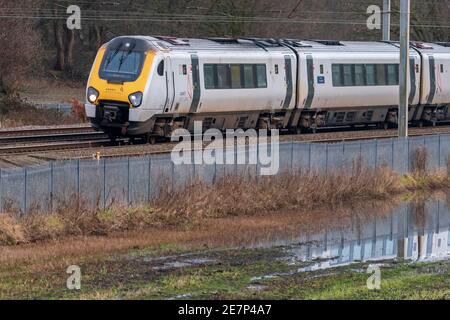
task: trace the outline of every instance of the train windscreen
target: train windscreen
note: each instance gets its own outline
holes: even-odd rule
[[[143,52],[134,51],[130,50],[119,50],[108,50],[105,55],[102,64],[100,68],[100,78],[107,80],[111,82],[131,82],[136,80],[139,76],[141,72],[145,56]]]

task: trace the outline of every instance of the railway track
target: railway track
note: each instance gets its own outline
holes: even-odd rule
[[[84,126],[59,127],[49,128],[37,128],[14,130],[10,130],[0,131],[0,155],[13,154],[21,154],[40,151],[59,150],[83,148],[88,148],[110,144],[110,141],[104,133],[95,131],[88,125]]]
[[[111,143],[104,133],[95,132],[91,128],[87,127],[77,127],[42,129],[32,129],[3,132],[0,131],[0,156],[5,155],[18,155],[49,151],[74,151],[79,153],[79,157],[83,158],[83,152],[97,148],[102,147],[103,156],[120,156],[127,155],[131,156],[152,153],[165,153],[170,152],[174,144],[172,143],[163,143],[155,145],[147,145],[143,144],[131,145],[127,144],[119,145]],[[345,130],[335,131],[326,130],[315,134],[291,135],[283,135],[279,138],[281,142],[289,142],[336,143],[344,141],[351,141],[377,139],[385,139],[397,137],[397,130],[374,130],[367,128],[354,131]],[[411,128],[410,136],[426,136],[438,134],[450,133],[450,125],[435,127]],[[91,156],[90,152],[87,156]]]
[[[16,129],[0,130],[0,138],[13,137],[23,136],[40,135],[44,135],[69,133],[90,132],[95,132],[90,125],[86,124],[87,125],[56,127],[29,128],[20,129]]]

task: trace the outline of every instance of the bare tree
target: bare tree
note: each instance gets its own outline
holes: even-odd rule
[[[24,19],[2,18],[0,21],[0,46],[1,50],[0,59],[0,93],[5,94],[13,94],[18,90],[25,75],[31,71],[35,65],[34,63],[39,56],[40,48],[40,43],[39,34],[36,30],[34,20]],[[17,5],[14,10],[25,10],[32,7],[34,1],[22,1],[21,6]],[[11,7],[11,2],[7,0],[0,0],[0,8]]]

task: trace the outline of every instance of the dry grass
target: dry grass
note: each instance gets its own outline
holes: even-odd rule
[[[183,189],[173,192],[169,191],[163,192],[154,204],[156,212],[170,216],[167,221],[178,221],[183,218],[192,221],[206,218],[245,215],[256,215],[281,210],[299,209],[303,211],[318,209],[331,209],[360,201],[383,199],[394,193],[401,193],[404,189],[397,175],[385,168],[378,169],[356,170],[352,173],[342,170],[327,174],[319,173],[305,173],[301,172],[271,177],[261,177],[257,179],[229,176],[218,179],[213,186],[200,182],[196,182]]]
[[[339,170],[326,174],[318,172],[300,172],[270,177],[249,178],[232,176],[226,176],[218,179],[211,185],[197,181],[173,191],[169,184],[163,183],[157,199],[150,204],[130,207],[116,203],[105,209],[94,209],[86,205],[85,200],[70,196],[70,202],[59,204],[57,213],[47,214],[37,211],[21,217],[13,210],[1,215],[0,226],[0,244],[8,245],[77,236],[95,236],[112,235],[117,233],[152,229],[167,230],[200,228],[207,220],[240,216],[252,218],[282,212],[296,211],[300,215],[321,211],[336,212],[345,208],[352,208],[378,200],[385,201],[407,192],[414,191],[443,189],[450,187],[450,177],[445,173],[431,173],[426,170],[427,152],[419,149],[413,163],[414,172],[406,176],[400,176],[386,168],[366,169],[356,164],[353,169]]]
[[[66,115],[58,110],[44,109],[39,109],[23,100],[18,96],[0,96],[0,127],[4,128],[34,125],[65,125],[79,123],[81,122],[80,118],[74,113],[70,115]]]

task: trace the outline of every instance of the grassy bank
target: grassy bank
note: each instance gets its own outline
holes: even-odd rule
[[[224,250],[208,250],[203,247],[195,248],[188,251],[183,247],[163,246],[131,251],[122,255],[111,256],[106,259],[89,262],[77,260],[82,272],[82,290],[68,290],[65,286],[67,275],[64,267],[24,272],[24,266],[13,269],[0,268],[0,299],[14,298],[19,299],[161,299],[405,299],[450,299],[450,262],[417,263],[413,264],[386,260],[381,266],[381,290],[369,290],[366,284],[369,276],[366,272],[368,264],[362,263],[327,270],[298,273],[298,269],[307,264],[299,262],[293,264],[284,258],[285,254],[282,249]],[[181,266],[191,260],[191,265],[178,268],[177,263]]]

